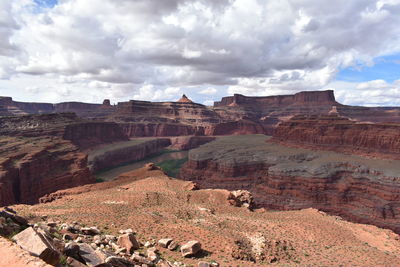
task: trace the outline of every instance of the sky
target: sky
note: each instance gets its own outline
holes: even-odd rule
[[[0,0],[0,95],[13,97],[15,101],[48,102],[80,101],[98,103],[107,97],[113,103],[135,99],[155,101],[178,100],[183,93],[196,102],[210,105],[222,97],[238,93],[251,96],[262,96],[282,94],[292,94],[300,91],[333,89],[338,101],[344,104],[374,106],[400,106],[400,0],[207,0]]]

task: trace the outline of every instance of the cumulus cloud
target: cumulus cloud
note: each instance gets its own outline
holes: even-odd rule
[[[269,95],[277,93],[292,93],[296,91],[321,89],[332,81],[339,69],[358,64],[373,64],[375,57],[400,52],[400,37],[399,18],[400,0],[338,0],[334,2],[327,0],[288,0],[278,1],[256,0],[150,0],[103,0],[100,5],[98,0],[63,0],[53,7],[41,6],[32,0],[1,0],[0,7],[0,78],[10,78],[18,84],[18,77],[47,77],[36,85],[38,92],[54,94],[53,86],[41,84],[45,81],[66,89],[67,95],[79,97],[82,89],[95,98],[98,94],[125,100],[133,97],[148,100],[173,100],[182,92],[174,88],[186,88],[200,97],[197,101],[206,101],[205,94],[219,96],[228,93],[242,93],[250,95]],[[64,99],[66,93],[61,92],[59,99]],[[224,91],[214,89],[224,85]]]
[[[373,106],[378,106],[382,105],[387,106],[400,106],[400,80],[393,81],[392,83],[387,82],[383,80],[375,80],[371,81],[359,83],[351,82],[333,82],[327,85],[325,89],[335,89],[336,97],[338,101],[344,104],[358,105]]]
[[[199,94],[209,95],[213,95],[217,93],[217,89],[213,87],[208,87],[199,91]]]

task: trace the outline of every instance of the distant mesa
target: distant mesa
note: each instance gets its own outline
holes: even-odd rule
[[[181,98],[176,102],[181,103],[193,103],[193,101],[188,98],[184,93]]]

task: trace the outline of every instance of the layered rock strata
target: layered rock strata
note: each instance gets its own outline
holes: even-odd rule
[[[0,206],[18,203],[23,203],[28,204],[37,203],[39,198],[44,195],[58,190],[94,182],[95,180],[91,174],[87,165],[87,156],[79,151],[79,149],[68,141],[55,137],[0,137],[1,146],[0,153]]]
[[[326,91],[306,91],[297,93],[293,95],[283,95],[260,97],[253,97],[245,96],[240,94],[236,94],[233,96],[223,97],[221,101],[214,102],[214,107],[229,106],[262,106],[266,107],[273,106],[286,106],[295,105],[299,106],[310,105],[333,105],[337,104],[335,99],[333,90],[328,90]]]
[[[4,117],[0,117],[0,136],[14,136],[29,137],[52,136],[56,136],[65,140],[69,140],[73,143],[82,148],[86,148],[100,144],[118,141],[126,141],[128,138],[117,124],[113,122],[98,122],[81,119],[74,113],[55,113],[53,114],[31,115]]]
[[[109,169],[117,166],[131,162],[140,160],[145,158],[153,154],[160,152],[165,148],[171,144],[170,139],[166,138],[159,138],[161,139],[145,140],[136,140],[124,142],[121,142],[110,145],[103,146],[95,149],[89,152],[89,165],[92,172],[97,172],[105,169]]]
[[[92,146],[111,142],[128,140],[116,123],[92,122],[82,120],[72,113],[56,113],[54,114],[30,115],[23,116],[5,117],[0,118],[0,205],[6,205],[16,203],[36,203],[41,196],[62,189],[94,182],[95,178],[91,175],[87,163],[87,155],[80,151]]]
[[[171,140],[171,148],[179,150],[188,150],[193,149],[199,147],[199,146],[215,140],[215,137],[207,136],[182,136],[180,137],[176,137],[170,138]]]
[[[95,104],[79,102],[66,102],[54,104],[50,103],[46,103],[24,102],[15,101],[10,97],[0,97],[0,116],[16,115],[39,114],[53,113],[72,112],[77,114],[83,117],[104,117],[110,114],[115,110],[115,106],[111,105],[109,100],[107,99],[101,104]]]
[[[259,205],[268,208],[286,210],[307,208],[312,207],[339,215],[351,221],[371,224],[391,229],[400,234],[400,162],[395,160],[383,160],[371,159],[332,152],[323,152],[304,149],[290,148],[276,144],[266,142],[267,137],[260,135],[240,136],[223,137],[189,152],[189,161],[181,168],[180,178],[196,181],[201,187],[214,188],[224,188],[230,190],[244,189],[252,192]]]
[[[326,116],[298,116],[294,117],[290,120],[280,123],[275,131],[273,140],[281,143],[316,148],[373,155],[389,156],[393,158],[400,159],[400,124],[381,123],[377,124],[357,123],[346,118],[341,117],[337,115],[330,115]]]

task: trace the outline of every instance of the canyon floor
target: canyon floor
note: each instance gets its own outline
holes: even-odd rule
[[[142,168],[125,174],[112,181],[78,187],[60,191],[61,198],[48,203],[32,205],[16,205],[12,207],[18,212],[34,221],[45,215],[52,219],[70,223],[77,221],[85,225],[96,225],[105,233],[116,234],[119,229],[133,228],[139,241],[154,240],[168,237],[181,242],[195,239],[200,241],[205,252],[200,256],[203,261],[216,261],[222,266],[395,266],[400,260],[400,242],[398,236],[389,230],[380,229],[374,226],[351,223],[343,220],[339,217],[331,216],[313,209],[307,209],[295,211],[272,211],[261,209],[251,211],[244,207],[233,207],[227,200],[227,190],[193,189],[193,183],[170,178],[161,171]],[[162,255],[165,259],[182,261],[187,264],[197,264],[199,258],[184,259],[177,251],[161,250]],[[245,261],[233,257],[245,257],[256,254],[257,262]]]

